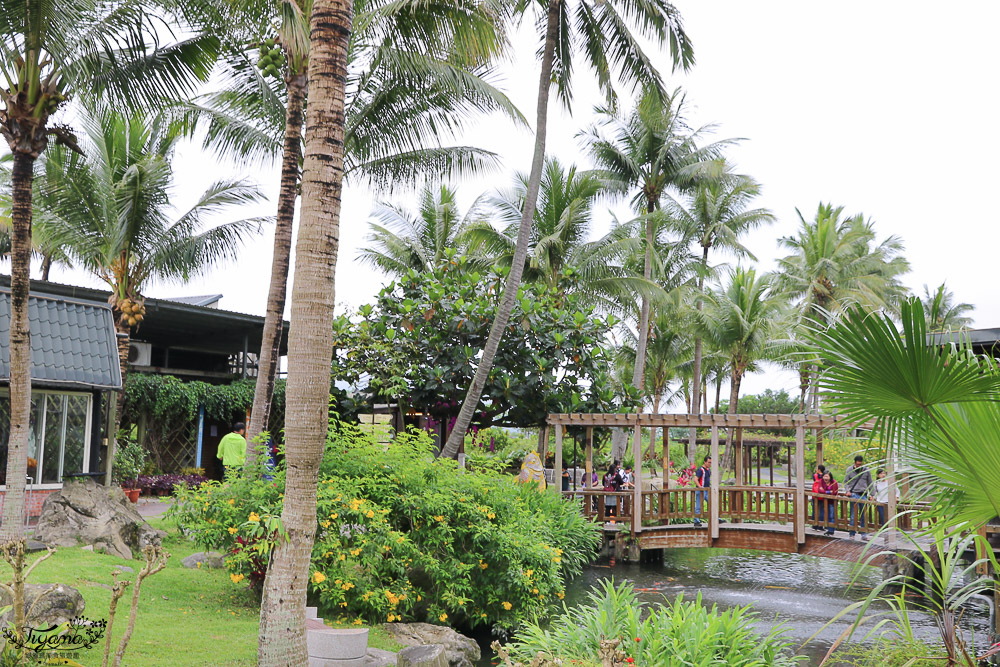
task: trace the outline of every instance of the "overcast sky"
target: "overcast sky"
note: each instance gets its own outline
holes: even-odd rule
[[[716,123],[718,138],[741,137],[747,139],[728,153],[740,171],[756,178],[764,186],[760,204],[774,211],[779,222],[750,235],[746,242],[767,270],[784,254],[775,241],[795,231],[798,207],[809,218],[821,200],[873,218],[881,238],[894,233],[903,239],[912,270],[903,280],[914,291],[946,281],[959,299],[974,304],[976,327],[1000,326],[1000,304],[989,272],[997,265],[998,209],[990,204],[998,178],[997,79],[1000,44],[993,33],[1000,20],[999,3],[851,2],[827,3],[676,0],[695,48],[696,66],[686,75],[672,75],[666,53],[654,55],[671,88],[682,85],[687,94],[692,125]],[[234,262],[182,286],[154,285],[149,296],[223,293],[223,308],[258,314],[264,313],[270,267],[272,231],[268,230]],[[345,188],[337,278],[337,300],[347,308],[371,301],[386,278],[356,261],[374,202],[386,196],[359,183]],[[534,135],[496,117],[476,122],[459,142],[496,151],[504,162],[501,172],[457,183],[466,204],[483,191],[508,185],[513,171],[528,169]],[[273,214],[278,170],[219,164],[190,146],[179,155],[177,205],[189,204],[211,180],[232,172],[258,181],[273,200],[250,215]],[[566,162],[590,166],[574,135],[593,120],[591,108],[602,100],[591,78],[581,66],[575,77],[575,99],[572,116],[553,105],[550,114],[548,152]],[[515,39],[515,57],[502,67],[498,83],[533,121],[537,81],[536,40],[530,21]],[[744,394],[770,387],[797,391],[796,376],[768,369],[743,381]],[[53,280],[97,285],[82,274],[54,269]],[[603,209],[595,215],[595,237],[606,228],[610,215]],[[401,192],[395,200],[412,202],[414,197]]]

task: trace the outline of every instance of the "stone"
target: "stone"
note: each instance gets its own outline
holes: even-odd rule
[[[397,667],[448,667],[449,663],[444,646],[436,645],[413,646],[402,649],[398,654]]]
[[[44,628],[66,622],[82,614],[85,607],[84,598],[77,589],[61,584],[25,584],[25,606],[28,611],[27,626],[37,628]],[[0,608],[12,605],[12,596],[6,591],[0,589]],[[0,616],[0,626],[7,627],[9,623],[13,623],[13,610],[9,610]]]
[[[25,552],[28,553],[46,551],[48,547],[45,543],[32,539],[27,539],[25,546]]]
[[[359,660],[362,665],[366,656],[369,630],[365,628],[340,629],[327,627],[317,628],[307,626],[307,640],[308,654],[310,658],[345,661],[350,660]]]
[[[394,641],[405,646],[443,645],[446,653],[447,663],[450,667],[475,667],[481,657],[481,651],[479,645],[472,639],[461,634],[449,627],[423,623],[389,623],[381,626]]]
[[[87,545],[83,547],[82,546],[82,551],[94,552],[94,545]]]
[[[198,552],[190,555],[181,561],[183,567],[191,569],[203,568],[208,569],[221,569],[225,568],[224,555],[218,552],[211,551],[207,552]]]
[[[306,619],[318,619],[318,607],[312,606],[306,606]]]
[[[123,565],[117,565],[112,568],[113,569],[117,569],[123,572],[134,573],[134,569],[131,567]]]
[[[49,495],[44,502],[34,536],[38,540],[52,546],[73,547],[81,543],[92,546],[93,550],[126,559],[134,558],[146,545],[159,545],[164,534],[151,527],[140,515],[119,487],[106,487],[98,485],[93,479],[85,478],[65,483],[63,489]]]
[[[368,648],[365,664],[365,667],[396,667],[398,658],[397,654],[393,652],[385,650],[373,648]]]

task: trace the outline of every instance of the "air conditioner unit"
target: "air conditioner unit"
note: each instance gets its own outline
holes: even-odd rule
[[[129,342],[129,348],[128,361],[131,366],[151,366],[151,353],[152,349],[150,343],[138,342]]]

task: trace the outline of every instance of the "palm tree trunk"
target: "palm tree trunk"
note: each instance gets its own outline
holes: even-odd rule
[[[641,299],[640,317],[638,322],[636,355],[632,380],[632,385],[636,389],[640,402],[639,408],[641,412],[644,383],[644,371],[649,332],[650,306],[648,295],[644,295]],[[647,217],[645,225],[645,250],[643,275],[646,280],[651,280],[653,235],[654,231],[651,215],[653,208],[653,204],[647,204]],[[627,447],[627,439],[623,430],[617,429],[612,433],[617,436],[612,438],[612,459],[621,459]]]
[[[41,281],[49,281],[50,270],[52,265],[52,258],[48,255],[44,255],[42,260],[41,269]]]
[[[730,400],[727,414],[735,416],[738,412],[738,404],[741,381],[742,381],[743,369],[734,366],[731,378],[731,387]],[[727,436],[721,470],[722,474],[726,474],[732,465],[733,461],[733,437],[734,429],[731,428],[727,430]]]
[[[694,357],[692,369],[692,406],[695,410],[699,409],[701,382],[702,352],[702,337],[696,333],[694,341]],[[703,249],[703,254],[700,273],[698,279],[698,287],[696,297],[696,311],[700,314],[703,308],[702,298],[704,290],[704,283],[708,262],[709,246],[705,245]],[[697,431],[694,427],[689,432],[689,445],[691,453],[691,465],[695,464],[695,455]]]
[[[33,171],[36,154],[14,151],[12,174],[11,293],[10,348],[10,432],[8,444],[6,468],[6,482],[0,538],[4,542],[24,539],[25,495],[31,407],[31,355],[28,310],[30,275]]]
[[[306,74],[298,74],[287,79],[286,123],[272,262],[272,268],[253,404],[247,436],[246,467],[252,466],[256,453],[255,440],[261,432],[268,429],[271,406],[278,363],[290,259],[292,232],[299,177],[299,164],[301,156],[301,135],[303,119],[303,105],[307,88]]]
[[[441,453],[445,457],[454,458],[469,426],[482,394],[502,336],[511,315],[526,260],[533,219],[543,168],[547,127],[547,112],[557,34],[559,25],[560,0],[550,0],[548,8],[546,36],[543,48],[536,113],[536,132],[533,158],[512,263],[498,309],[474,377],[450,435]]]
[[[125,384],[127,377],[129,363],[128,360],[130,345],[130,332],[131,328],[127,322],[122,322],[121,318],[119,317],[120,313],[116,313],[115,328],[122,384],[122,389],[117,398],[117,408],[115,418],[115,423],[109,425],[110,429],[111,437],[116,437],[121,423],[123,413],[125,392]]]
[[[722,382],[722,377],[721,373],[716,376],[716,393],[715,397],[714,410],[717,415],[719,413],[720,403],[720,398]]]
[[[310,561],[316,531],[317,478],[327,436],[335,277],[344,168],[345,96],[348,43],[352,24],[352,0],[315,0],[311,17],[311,46],[309,66],[309,121],[306,132],[300,227],[296,247],[289,342],[286,418],[286,483],[281,520],[285,535],[276,545],[266,575],[260,614],[258,662],[261,667],[296,667],[309,663],[305,629],[305,610]]]

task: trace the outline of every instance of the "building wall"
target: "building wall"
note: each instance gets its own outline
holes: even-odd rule
[[[33,519],[37,518],[41,513],[42,506],[46,498],[61,489],[55,488],[51,489],[32,489],[26,496],[26,505],[28,516]],[[0,490],[0,502],[2,502],[5,492]]]

